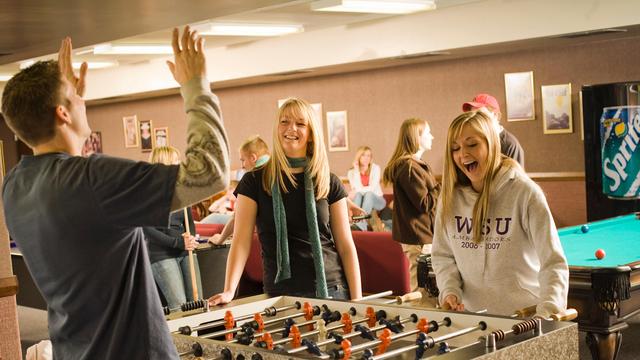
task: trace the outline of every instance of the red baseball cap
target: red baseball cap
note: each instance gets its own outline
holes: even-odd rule
[[[471,102],[465,102],[462,106],[462,110],[466,112],[467,111],[484,107],[488,107],[492,111],[500,113],[500,107],[497,100],[492,95],[482,93],[475,96]]]

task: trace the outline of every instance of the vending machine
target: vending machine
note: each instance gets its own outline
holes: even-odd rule
[[[608,218],[619,215],[640,211],[640,81],[594,85],[586,85],[582,87],[582,103],[584,142],[585,176],[587,203],[587,220],[592,221]]]

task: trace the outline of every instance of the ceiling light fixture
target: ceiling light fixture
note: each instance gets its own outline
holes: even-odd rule
[[[88,69],[99,69],[117,66],[120,64],[116,61],[90,61],[86,63],[88,64]],[[83,62],[73,62],[72,65],[74,69],[79,69],[82,63]]]
[[[406,14],[428,10],[434,10],[436,7],[435,0],[319,0],[311,3],[311,9],[315,11],[340,12],[372,13],[387,14]]]
[[[10,80],[13,76],[14,75],[4,74],[0,74],[0,82],[6,82]]]
[[[88,69],[98,69],[111,67],[120,65],[117,61],[90,61],[86,63],[88,64]],[[37,61],[34,60],[28,60],[20,63],[20,69],[24,69],[32,65]],[[73,62],[71,66],[75,69],[79,69],[82,63],[83,62]]]
[[[34,60],[28,60],[20,63],[19,68],[22,70],[32,65],[37,61]]]
[[[200,35],[221,36],[276,36],[302,32],[304,31],[303,25],[293,24],[265,24],[243,23],[212,23],[207,29],[206,27],[199,31]]]
[[[89,66],[89,69],[102,69],[114,66],[118,66],[118,62],[116,61],[87,61],[87,65]],[[80,69],[80,65],[82,65],[82,62],[78,61],[78,62],[73,61],[73,68],[76,69]]]
[[[161,55],[167,55],[173,53],[172,47],[169,45],[159,45],[139,44],[141,45],[125,44],[116,45],[108,44],[93,46],[93,54],[98,55],[134,55],[138,54],[145,55],[152,55],[156,54]]]

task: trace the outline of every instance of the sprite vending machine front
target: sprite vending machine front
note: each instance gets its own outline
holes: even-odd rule
[[[611,198],[626,199],[635,199],[640,198],[640,149],[638,145],[640,141],[640,106],[618,106],[614,107],[605,107],[600,121],[603,179],[602,177],[603,194]]]

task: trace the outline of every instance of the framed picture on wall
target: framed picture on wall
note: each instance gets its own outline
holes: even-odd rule
[[[534,96],[533,79],[533,71],[528,72],[510,73],[505,73],[505,91],[506,97],[507,119],[509,121],[517,121],[534,120],[535,118]]]
[[[102,153],[102,145],[101,132],[92,132],[85,142],[83,146],[82,152],[82,156],[86,157],[92,155],[90,154]]]
[[[571,84],[561,84],[557,85],[541,86],[542,105],[544,130],[544,134],[554,134],[573,133],[572,118],[571,95]]]
[[[153,149],[152,128],[152,120],[140,120],[140,142],[141,148],[143,152],[148,152]]]
[[[326,112],[326,114],[329,151],[348,151],[348,135],[347,112],[345,111]]]
[[[127,148],[139,147],[139,136],[137,115],[127,116],[123,117],[123,130],[125,145],[126,149]]]
[[[162,147],[169,146],[169,139],[168,141],[169,136],[169,132],[168,127],[161,127],[159,128],[154,128],[153,131],[154,147]]]

